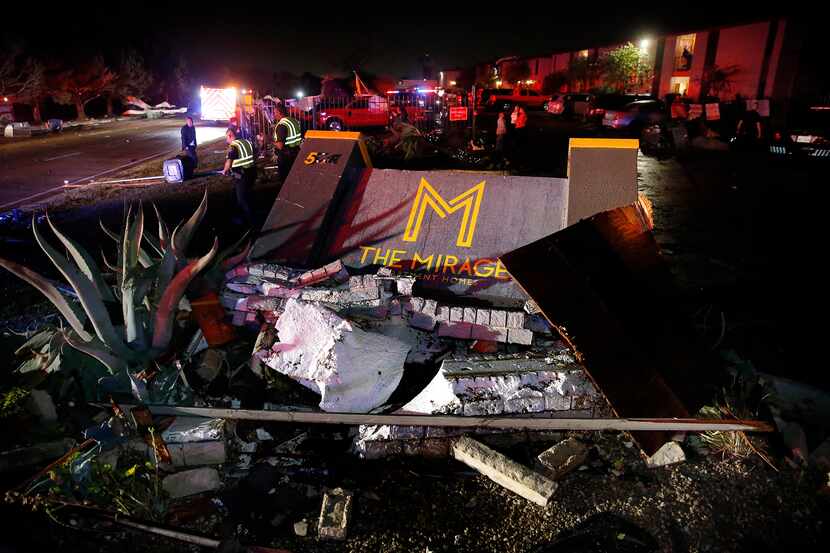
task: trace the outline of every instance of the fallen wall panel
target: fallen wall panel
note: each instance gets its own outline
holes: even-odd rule
[[[701,347],[689,320],[678,306],[676,288],[649,229],[646,215],[638,203],[595,215],[552,235],[502,256],[502,263],[517,282],[537,303],[545,316],[571,344],[589,375],[620,417],[686,418],[697,411],[709,397],[707,390],[711,380],[713,362]],[[669,439],[670,434],[655,432],[635,435],[644,451],[650,455]]]

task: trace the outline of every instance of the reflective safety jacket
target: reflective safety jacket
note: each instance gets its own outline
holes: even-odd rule
[[[251,167],[254,165],[253,147],[250,141],[243,139],[237,139],[230,144],[238,151],[238,158],[233,160],[232,161],[231,167],[235,169],[243,169]]]
[[[300,123],[295,119],[287,116],[280,119],[275,128],[275,141],[277,141],[276,130],[278,127],[283,126],[286,128],[286,137],[284,143],[286,147],[298,147],[302,141],[302,137]]]

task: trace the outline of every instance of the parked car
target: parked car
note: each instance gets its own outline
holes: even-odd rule
[[[638,100],[630,103],[618,110],[605,110],[602,121],[603,128],[638,136],[645,127],[663,121],[667,118],[665,105],[662,101],[654,99]]]
[[[571,93],[567,94],[554,94],[545,104],[544,109],[552,114],[568,116],[586,116],[594,97],[592,94],[584,93]]]
[[[777,130],[773,132],[769,142],[769,153],[776,159],[787,159],[830,162],[830,105],[814,105],[802,110],[795,110],[790,118],[792,122],[788,127]]]
[[[486,97],[482,94],[482,102],[487,109],[508,110],[517,104],[529,109],[543,109],[549,98],[534,90],[528,89],[485,89]]]
[[[319,104],[317,108],[318,127],[337,131],[352,128],[381,127],[388,125],[389,115],[388,103],[385,97],[375,96],[359,96],[352,99],[344,98],[342,102],[329,99]]]
[[[601,95],[592,96],[587,110],[586,117],[591,121],[597,124],[602,124],[605,113],[609,110],[622,110],[629,104],[636,101],[654,99],[653,97],[645,95],[621,94],[605,94]]]

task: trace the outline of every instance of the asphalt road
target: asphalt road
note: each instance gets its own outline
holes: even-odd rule
[[[181,117],[155,120],[116,121],[90,130],[71,131],[34,138],[14,139],[0,139],[0,211],[39,201],[61,190],[64,184],[81,184],[146,160],[175,154],[180,151],[180,128],[183,123]],[[201,143],[221,136],[225,128],[197,125],[197,140]]]

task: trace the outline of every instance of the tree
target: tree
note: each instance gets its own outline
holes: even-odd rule
[[[59,73],[56,77],[54,86],[53,95],[56,101],[63,104],[74,104],[78,120],[86,120],[85,105],[92,100],[99,97],[110,89],[115,78],[114,74],[106,65],[101,56],[97,56],[90,61]]]
[[[652,72],[647,53],[631,43],[628,43],[609,52],[603,57],[601,65],[605,80],[607,85],[616,91],[621,93],[640,90],[650,79]]]
[[[578,55],[570,60],[567,75],[569,88],[575,90],[584,90],[590,88],[594,81],[596,80],[600,73],[598,64],[592,60],[587,56]]]
[[[172,75],[173,91],[178,105],[190,103],[192,91],[190,74],[187,62],[184,57],[179,56],[173,68]]]
[[[34,119],[36,123],[40,123],[40,111],[39,106],[46,93],[45,88],[45,74],[43,64],[34,58],[24,56],[22,47],[18,45],[11,45],[3,48],[0,52],[0,97],[13,97],[16,101],[32,105]]]
[[[153,83],[153,76],[147,68],[142,56],[132,49],[122,53],[120,64],[117,73],[110,84],[107,99],[107,114],[113,116],[113,102],[114,98],[123,99],[129,96],[143,96]]]
[[[529,64],[525,61],[515,61],[507,62],[502,78],[509,83],[516,85],[521,81],[527,80],[531,73]]]

